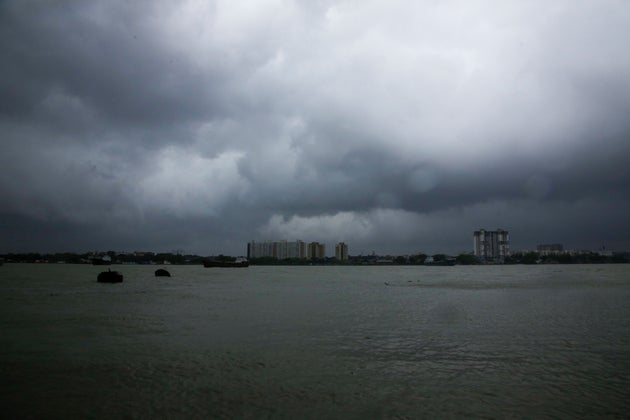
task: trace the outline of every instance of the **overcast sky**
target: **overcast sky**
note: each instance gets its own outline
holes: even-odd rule
[[[245,253],[248,240],[297,240],[326,242],[329,255],[338,241],[348,242],[350,254],[471,252],[473,230],[502,228],[510,231],[512,250],[532,248],[541,243],[562,243],[568,248],[630,250],[630,2],[621,0],[487,1],[326,0],[186,1],[4,1],[0,2],[0,252],[120,250],[181,251],[203,255]]]

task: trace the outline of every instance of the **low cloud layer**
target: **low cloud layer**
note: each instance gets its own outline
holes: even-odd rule
[[[472,247],[472,231],[481,227],[509,229],[514,249],[530,248],[539,243],[560,242],[571,248],[630,249],[630,118],[630,55],[626,54],[630,30],[630,5],[616,1],[583,2],[559,1],[547,6],[527,2],[449,1],[432,4],[403,1],[268,1],[251,3],[230,1],[134,2],[4,2],[0,3],[0,127],[3,151],[0,155],[0,251],[165,250],[179,249],[205,255],[216,253],[243,254],[247,240],[295,239],[350,243],[350,253],[468,252]]]

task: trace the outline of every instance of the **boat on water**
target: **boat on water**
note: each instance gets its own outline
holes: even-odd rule
[[[164,269],[159,269],[155,271],[155,276],[158,277],[171,277],[170,272]]]
[[[107,271],[102,272],[98,275],[97,280],[97,282],[106,283],[118,283],[123,281],[123,276],[122,274],[117,272],[118,271],[111,271],[111,268]]]
[[[453,259],[449,258],[441,260],[435,260],[431,257],[427,257],[427,258],[424,263],[425,266],[454,266],[456,261]]]
[[[232,268],[243,267],[249,267],[249,261],[243,258],[238,258],[234,261],[216,260],[205,260],[203,263],[205,268],[214,267]]]

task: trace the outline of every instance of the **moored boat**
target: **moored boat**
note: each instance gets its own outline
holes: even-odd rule
[[[227,268],[248,267],[250,262],[243,258],[238,258],[234,261],[216,260],[205,260],[203,263],[205,268],[216,267],[220,267]]]
[[[112,283],[118,283],[123,281],[123,276],[122,274],[117,272],[118,271],[111,271],[111,269],[107,270],[109,271],[102,272],[98,275],[97,280],[97,282]]]
[[[454,266],[456,261],[454,259],[450,258],[439,260],[435,260],[431,257],[427,257],[427,258],[424,263],[425,266]]]

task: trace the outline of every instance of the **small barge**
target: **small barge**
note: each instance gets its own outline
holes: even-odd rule
[[[117,272],[118,271],[111,271],[111,269],[107,271],[105,271],[100,273],[97,278],[97,282],[106,283],[119,283],[123,281],[123,276],[122,274]]]

